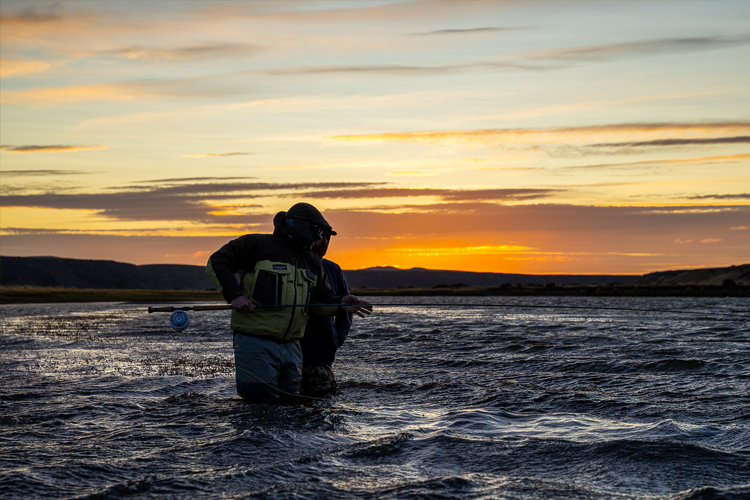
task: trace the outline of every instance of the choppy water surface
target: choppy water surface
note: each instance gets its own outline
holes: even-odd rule
[[[3,498],[142,498],[165,495],[170,498],[554,498],[750,499],[750,320],[715,313],[750,314],[748,299],[518,298],[440,298],[373,298],[373,302],[476,302],[708,311],[705,315],[625,311],[522,308],[402,307],[378,308],[372,318],[358,319],[335,365],[341,389],[323,401],[304,400],[282,405],[246,405],[235,395],[231,332],[227,311],[192,313],[190,329],[177,334],[168,327],[168,314],[146,314],[146,305],[125,303],[2,306],[0,403],[0,490]]]

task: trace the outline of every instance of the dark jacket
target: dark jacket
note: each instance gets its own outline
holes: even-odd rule
[[[228,303],[241,295],[260,305],[276,305],[307,304],[313,302],[324,304],[340,304],[343,296],[332,291],[323,271],[319,257],[286,233],[283,226],[275,219],[276,226],[273,234],[247,234],[229,242],[211,256],[208,262],[206,271]],[[307,307],[259,308],[254,312],[246,314],[232,311],[231,328],[235,331],[286,341],[302,338],[310,313]],[[341,308],[316,308],[316,314],[335,315]],[[239,274],[240,281],[239,285],[234,274]]]
[[[340,309],[338,314],[334,317],[312,316],[308,322],[304,336],[301,342],[304,366],[315,366],[333,363],[337,349],[341,347],[348,335],[353,316]],[[336,294],[345,295],[349,294],[348,286],[341,268],[335,263],[326,259],[322,259],[323,269],[330,282],[332,289]]]

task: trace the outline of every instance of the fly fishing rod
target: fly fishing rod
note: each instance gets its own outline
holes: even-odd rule
[[[506,308],[521,308],[589,310],[604,310],[613,311],[636,312],[670,313],[677,314],[727,316],[750,319],[750,315],[733,312],[723,312],[684,310],[627,308],[613,307],[581,306],[546,305],[510,304],[450,303],[370,303],[366,305],[377,307],[456,307],[489,308],[495,307]],[[158,307],[148,307],[148,313],[161,312],[172,312],[170,319],[170,324],[174,330],[181,331],[189,326],[189,318],[185,311],[231,310],[232,306],[227,304],[219,305],[202,305],[179,307],[172,306]],[[309,304],[277,305],[253,305],[257,309],[299,308],[326,307],[337,307],[343,304],[323,304],[307,303]],[[351,307],[358,304],[350,304]]]

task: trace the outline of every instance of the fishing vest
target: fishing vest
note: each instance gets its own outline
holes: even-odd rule
[[[243,296],[250,299],[255,305],[295,305],[310,304],[318,278],[312,270],[294,267],[291,263],[262,260],[256,262],[253,270],[239,270],[240,285]],[[256,309],[253,313],[242,313],[232,310],[230,325],[233,331],[268,337],[278,340],[290,341],[302,338],[311,312],[308,307],[264,307]],[[315,313],[321,315],[334,315],[339,307],[315,307]],[[207,271],[208,275],[221,291],[221,287],[209,261]]]

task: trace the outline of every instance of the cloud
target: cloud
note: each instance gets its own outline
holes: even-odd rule
[[[693,242],[695,240],[691,239],[685,240],[675,239],[673,243],[682,244],[688,244]]]
[[[551,50],[528,53],[528,58],[542,60],[580,60],[584,61],[603,60],[612,60],[616,58],[638,55],[654,55],[672,53],[690,53],[700,51],[718,49],[742,45],[750,43],[750,35],[721,37],[717,36],[671,38],[625,42],[624,43],[604,44]]]
[[[748,228],[748,226],[734,226],[730,227],[730,230],[747,230]]]
[[[522,201],[545,198],[559,190],[547,189],[496,189],[474,190],[460,190],[429,188],[375,188],[361,189],[346,189],[315,191],[310,191],[303,194],[307,197],[321,199],[369,199],[392,198],[408,198],[434,196],[447,201],[476,201],[480,200],[499,201]],[[290,193],[282,196],[290,197],[299,195]]]
[[[435,171],[423,171],[405,170],[400,171],[393,171],[386,174],[386,175],[391,176],[433,176],[440,175]]]
[[[538,129],[527,128],[505,129],[413,131],[329,136],[323,140],[339,143],[363,145],[373,143],[395,143],[423,145],[437,144],[463,146],[473,148],[479,147],[503,149],[513,154],[546,154],[553,157],[577,157],[591,155],[611,155],[643,154],[646,150],[643,146],[739,144],[749,142],[750,122],[738,121],[734,122],[693,123],[642,123]],[[734,155],[736,161],[745,157]]]
[[[396,75],[400,74],[407,75],[431,75],[469,70],[518,69],[532,71],[543,71],[548,68],[517,62],[473,62],[469,63],[444,65],[418,65],[396,64],[366,65],[337,65],[315,66],[303,66],[261,70],[265,74],[278,76],[295,75],[314,75],[333,74],[372,75],[385,74]]]
[[[14,76],[22,76],[45,71],[51,67],[51,65],[41,61],[35,61],[31,60],[23,61],[4,59],[0,59],[0,78],[4,78]]]
[[[90,174],[94,172],[75,170],[28,170],[24,171],[20,170],[8,170],[10,171],[2,170],[2,177],[12,177],[35,176],[54,176],[77,175]]]
[[[750,36],[722,37],[713,37],[709,36],[638,41],[532,52],[501,60],[474,61],[460,64],[436,65],[381,64],[377,65],[338,65],[295,67],[281,68],[261,71],[271,75],[360,74],[418,74],[430,75],[463,71],[515,69],[529,71],[547,71],[565,68],[575,61],[609,61],[617,58],[674,53],[685,53],[737,46],[750,43]],[[421,35],[434,34],[460,33],[472,30],[442,30]],[[554,64],[539,64],[543,61]],[[479,28],[479,31],[492,28]]]
[[[170,79],[158,79],[87,85],[73,85],[65,87],[34,88],[29,90],[7,91],[0,93],[2,104],[41,108],[57,104],[64,104],[101,101],[106,102],[130,102],[153,101],[169,99],[201,98],[242,94],[247,92],[247,86],[236,78],[223,78],[212,76]]]
[[[672,146],[718,144],[729,144],[750,143],[750,136],[741,136],[737,137],[728,137],[700,139],[665,139],[650,141],[618,143],[608,143],[592,144],[587,147],[631,147],[654,146]]]
[[[447,35],[452,35],[475,34],[480,33],[501,32],[530,29],[523,27],[483,27],[479,28],[455,29],[446,29],[427,32],[419,33],[412,33],[406,36],[424,36]]]
[[[51,145],[47,146],[35,145],[30,145],[26,146],[0,146],[0,151],[3,151],[11,153],[52,153],[84,151],[95,151],[107,149],[109,147],[104,145],[90,146],[64,145]]]
[[[150,47],[135,46],[127,48],[116,49],[105,52],[106,54],[129,59],[172,60],[188,60],[211,59],[252,55],[260,51],[260,47],[255,45],[245,44],[217,44],[215,45],[200,45],[168,49],[162,49]]]
[[[169,112],[161,112],[157,113],[149,112],[141,112],[123,116],[119,116],[96,118],[89,119],[82,122],[73,129],[78,130],[93,127],[99,129],[116,126],[124,125],[141,124],[161,120],[175,116],[175,113]]]
[[[485,189],[483,190],[453,190],[442,195],[443,198],[448,201],[471,201],[484,200],[523,201],[535,199],[540,199],[548,197],[554,193],[557,193],[564,190],[552,189]]]
[[[701,164],[724,163],[729,163],[746,160],[750,160],[750,154],[740,154],[736,155],[727,155],[691,158],[647,160],[632,162],[625,162],[570,166],[558,168],[554,171],[595,169],[610,169],[608,168],[618,169],[641,168],[647,166],[663,165],[667,166],[685,164]]]
[[[186,154],[182,157],[189,158],[194,158],[217,157],[223,157],[242,156],[254,154],[255,153],[243,152],[232,152],[228,153],[224,153],[216,154],[211,153],[201,154]]]
[[[686,199],[729,199],[746,200],[744,199],[750,200],[750,193],[745,193],[743,194],[720,194],[702,195],[690,196]]]
[[[246,180],[257,179],[254,177],[223,177],[219,179],[215,177],[195,177],[191,178],[174,178],[158,179],[138,181],[134,181],[133,184],[145,184],[168,183],[180,183],[200,181],[215,181],[220,180],[224,181],[237,180]]]
[[[222,182],[204,183],[189,183],[176,182],[171,185],[162,180],[156,186],[138,186],[128,189],[112,188],[100,193],[68,193],[52,192],[37,194],[27,194],[18,190],[5,192],[0,201],[3,208],[42,208],[66,210],[84,210],[96,212],[101,216],[117,220],[163,221],[186,221],[223,224],[244,223],[254,220],[255,216],[242,209],[255,206],[247,204],[247,200],[282,196],[293,193],[298,197],[308,196],[306,190],[323,188],[346,189],[368,185],[368,183],[297,183],[277,184],[258,182],[229,182],[222,178]]]
[[[721,242],[722,240],[718,238],[708,238],[706,239],[700,240],[700,243],[714,243]]]

